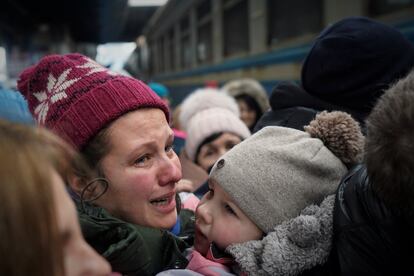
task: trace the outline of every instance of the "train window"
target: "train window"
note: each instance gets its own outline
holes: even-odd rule
[[[155,40],[151,40],[149,41],[150,49],[149,53],[150,55],[150,66],[149,71],[152,73],[157,73],[158,59],[156,49],[156,44]]]
[[[197,51],[197,55],[198,63],[201,64],[206,64],[211,62],[212,60],[212,26],[211,22],[208,22],[198,28],[198,36]]]
[[[405,9],[406,8],[413,8],[414,6],[414,0],[370,0],[368,6],[368,12],[370,16],[376,16],[385,14]]]
[[[278,1],[268,0],[268,42],[270,46],[275,45],[280,41],[289,38],[296,37],[310,33],[312,34],[320,31],[323,26],[323,0],[300,0]]]
[[[175,39],[174,33],[174,29],[172,29],[168,32],[167,47],[168,55],[168,59],[169,59],[167,63],[169,66],[169,68],[167,68],[171,71],[174,71],[175,65],[175,42],[174,37]]]
[[[248,4],[246,0],[237,1],[233,0],[226,0],[223,4],[223,37],[224,55],[229,56],[241,53],[246,53],[249,49],[249,43],[248,20]]]
[[[197,39],[197,46],[196,50],[197,54],[197,61],[199,65],[211,63],[212,59],[212,29],[211,0],[204,0],[202,4],[198,6],[197,11],[198,27],[197,34],[198,32]]]
[[[198,6],[197,11],[197,16],[199,20],[202,20],[205,16],[209,16],[211,12],[211,0],[205,0]]]
[[[159,57],[158,60],[158,72],[164,72],[165,70],[165,63],[164,46],[164,38],[163,40],[161,36],[158,40],[157,47],[157,53]]]
[[[189,21],[189,17],[185,17],[180,23],[181,35],[181,48],[180,52],[181,60],[181,66],[183,69],[187,69],[191,67],[191,43],[190,36]]]
[[[189,18],[188,16],[184,18],[183,18],[180,23],[180,25],[181,33],[184,34],[187,32],[189,32]]]
[[[190,36],[188,35],[181,38],[181,65],[183,69],[187,69],[191,67],[191,47]]]

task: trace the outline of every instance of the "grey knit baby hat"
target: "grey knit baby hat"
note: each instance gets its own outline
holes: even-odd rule
[[[217,161],[210,174],[210,178],[218,183],[232,198],[238,206],[258,227],[266,233],[270,232],[276,226],[287,220],[297,217],[304,208],[313,204],[320,204],[325,197],[334,193],[342,177],[347,171],[347,165],[356,163],[360,160],[363,147],[363,137],[358,124],[349,114],[342,112],[322,112],[305,128],[306,132],[282,127],[266,127],[236,146]]]

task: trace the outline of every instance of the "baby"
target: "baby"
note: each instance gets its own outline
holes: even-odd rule
[[[230,150],[217,161],[209,176],[209,192],[203,197],[196,210],[196,229],[194,250],[190,253],[188,269],[206,275],[221,275],[232,272],[254,275],[295,275],[325,264],[331,247],[332,227],[333,196],[342,177],[352,165],[358,162],[361,157],[364,141],[358,123],[347,114],[342,112],[322,112],[305,128],[306,132],[282,127],[266,127]]]

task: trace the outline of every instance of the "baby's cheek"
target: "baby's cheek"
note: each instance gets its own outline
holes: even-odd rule
[[[243,242],[242,236],[240,232],[236,229],[232,229],[229,227],[223,227],[221,235],[218,236],[220,240],[215,242],[218,246],[219,248],[223,250],[227,248],[229,245],[237,243]]]

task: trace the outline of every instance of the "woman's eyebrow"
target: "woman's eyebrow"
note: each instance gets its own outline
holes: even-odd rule
[[[208,149],[213,149],[214,150],[218,148],[213,144],[209,143],[207,144],[206,145]]]
[[[138,155],[147,150],[156,146],[156,143],[153,141],[147,141],[149,142],[145,142],[136,146],[132,149],[130,151],[127,155],[127,158],[128,160],[136,157],[136,155]]]

